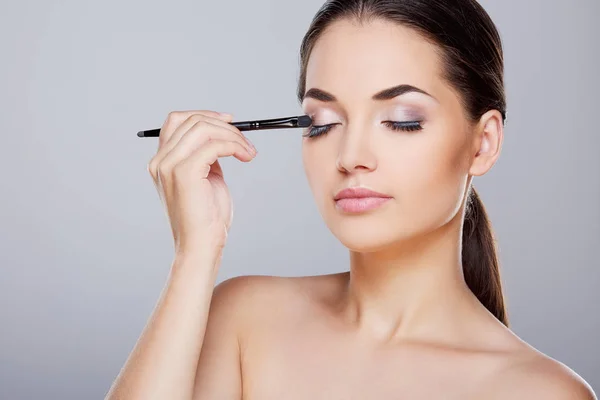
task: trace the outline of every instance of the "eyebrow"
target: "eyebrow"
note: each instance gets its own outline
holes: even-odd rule
[[[401,84],[383,90],[373,95],[371,99],[379,101],[389,100],[407,93],[414,92],[424,94],[436,100],[435,97],[423,90],[414,86],[406,84]],[[302,101],[307,98],[311,98],[325,102],[336,102],[337,100],[335,96],[321,89],[315,88],[311,88],[303,95]]]

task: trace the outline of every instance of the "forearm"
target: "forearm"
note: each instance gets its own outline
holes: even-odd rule
[[[146,400],[163,399],[191,399],[192,395],[197,365],[204,338],[217,269],[221,255],[218,251],[190,254],[178,257],[174,260],[169,277],[155,309],[127,361],[106,397],[110,400],[119,400],[142,399]]]

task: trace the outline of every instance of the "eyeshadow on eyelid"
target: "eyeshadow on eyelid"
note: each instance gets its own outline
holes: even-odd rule
[[[334,113],[325,111],[316,111],[311,113],[306,113],[312,118],[313,122],[313,125],[322,125],[332,123],[339,121],[339,117]]]
[[[405,108],[395,108],[390,114],[391,118],[397,120],[421,120],[424,118],[424,114],[421,112],[413,109]]]

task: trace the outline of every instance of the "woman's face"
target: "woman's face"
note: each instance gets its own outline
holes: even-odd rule
[[[481,143],[473,132],[457,94],[441,76],[441,63],[435,47],[413,31],[389,22],[378,21],[360,26],[343,20],[332,24],[318,40],[310,56],[306,76],[306,90],[315,89],[326,92],[335,99],[326,99],[317,92],[316,98],[305,96],[301,107],[313,120],[313,133],[320,133],[314,126],[333,124],[328,131],[318,136],[303,138],[303,162],[308,181],[321,214],[332,233],[349,249],[357,251],[374,251],[403,240],[435,230],[455,217],[463,201],[473,160]],[[362,212],[344,210],[333,198],[343,188],[362,186],[392,197],[377,208]],[[390,98],[372,99],[376,93],[398,85],[410,85],[426,93],[411,91]],[[396,130],[386,121],[397,121],[396,127],[412,126],[414,130]],[[303,134],[310,134],[310,128],[305,128]]]

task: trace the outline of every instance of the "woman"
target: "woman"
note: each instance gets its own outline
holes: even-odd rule
[[[304,131],[302,154],[308,181],[326,225],[350,251],[350,272],[298,278],[245,276],[227,280],[213,289],[232,216],[232,205],[217,158],[231,155],[247,163],[257,155],[251,143],[230,123],[232,116],[209,111],[171,112],[161,130],[158,151],[148,166],[167,209],[177,250],[165,289],[149,323],[107,397],[113,399],[589,399],[596,398],[588,384],[567,367],[527,345],[509,330],[493,237],[483,205],[471,185],[472,178],[489,172],[500,154],[505,116],[502,49],[498,32],[486,12],[473,0],[329,0],[316,15],[301,47],[302,67],[298,93],[304,112],[313,118],[313,126]]]

